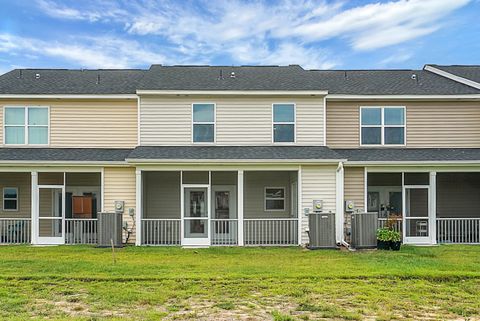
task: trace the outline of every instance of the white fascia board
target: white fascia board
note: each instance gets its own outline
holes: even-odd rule
[[[130,164],[156,164],[160,165],[165,164],[224,164],[232,165],[239,164],[253,164],[257,163],[266,164],[337,164],[346,161],[345,159],[280,159],[276,160],[268,159],[171,159],[167,160],[163,159],[125,159]]]
[[[0,99],[136,99],[139,97],[135,94],[107,94],[103,95],[87,94],[81,95],[83,94],[0,94]]]
[[[52,161],[44,160],[46,161],[34,160],[20,160],[16,161],[12,160],[0,160],[0,166],[18,166],[19,164],[24,165],[31,165],[54,166],[130,166],[124,161],[109,161],[111,162],[105,161]]]
[[[480,164],[480,160],[476,161],[346,161],[345,164],[347,166],[404,166],[460,166],[479,165]]]
[[[476,100],[480,99],[480,94],[449,95],[350,95],[334,94],[330,94],[326,96],[327,100],[331,101],[354,100],[440,100],[438,101],[447,100]]]
[[[246,90],[242,91],[238,90],[137,90],[137,95],[234,95],[243,95],[247,96],[254,95],[262,95],[285,96],[324,96],[328,94],[328,91],[316,90],[308,91],[302,90],[294,91],[296,90],[288,91],[262,90]]]
[[[436,74],[455,81],[469,86],[478,89],[480,89],[480,83],[471,80],[451,73],[434,67],[430,65],[425,65],[424,70],[429,71]]]

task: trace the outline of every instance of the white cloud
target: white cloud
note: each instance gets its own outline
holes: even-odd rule
[[[154,63],[167,63],[170,61],[167,56],[157,52],[157,50],[144,48],[138,42],[107,37],[76,37],[73,39],[66,39],[64,42],[46,41],[30,38],[20,37],[9,34],[0,34],[0,51],[7,51],[11,55],[33,55],[40,54],[49,57],[64,59],[66,61],[87,68],[129,68],[142,66]]]
[[[136,37],[137,41],[121,40],[98,43],[93,42],[94,48],[103,47],[106,51],[99,52],[89,47],[93,41],[62,44],[47,50],[49,55],[59,56],[82,63],[103,63],[116,66],[131,65],[133,57],[129,50],[123,50],[118,42],[128,42],[140,49],[139,60],[148,61],[156,59],[178,63],[213,62],[218,56],[227,55],[236,63],[259,64],[281,64],[300,63],[304,66],[319,68],[330,68],[340,63],[337,57],[328,50],[327,40],[344,41],[353,51],[367,51],[400,44],[428,35],[443,27],[442,20],[449,14],[472,0],[402,0],[362,4],[346,8],[347,1],[307,0],[281,0],[277,2],[232,0],[228,1],[217,1],[183,2],[171,0],[145,1],[141,0],[119,1],[108,0],[102,1],[61,2],[57,0],[37,0],[38,6],[45,14],[59,19],[82,20],[93,22],[110,22],[128,35],[121,34],[122,38]],[[138,47],[143,39],[148,44],[163,45],[162,55]],[[0,43],[0,50],[8,50],[7,45]],[[117,57],[111,61],[111,56]]]

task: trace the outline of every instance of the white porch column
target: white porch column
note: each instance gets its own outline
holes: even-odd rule
[[[238,198],[237,202],[237,206],[238,232],[238,245],[240,246],[244,246],[244,191],[244,171],[242,170],[238,170],[237,183],[238,194],[237,197]]]
[[[37,204],[38,202],[37,197],[38,177],[38,173],[36,172],[31,172],[31,243],[33,244],[37,244],[37,240],[38,220],[38,208]]]
[[[303,227],[303,219],[307,219],[302,216],[306,215],[304,214],[302,204],[303,204],[302,183],[302,166],[299,166],[299,168],[297,172],[297,206],[298,228],[297,234],[298,240],[298,245],[302,245]]]
[[[142,171],[137,169],[136,172],[136,214],[135,218],[136,226],[136,232],[135,245],[139,246],[139,245],[143,244],[141,242],[142,228],[141,230],[142,216]]]
[[[429,180],[430,188],[430,207],[431,209],[429,215],[430,218],[429,231],[432,244],[437,244],[436,221],[436,172],[430,172],[430,182]]]
[[[335,218],[336,240],[337,244],[342,242],[344,239],[344,180],[344,172],[343,163],[339,162],[336,172],[336,199],[335,214]]]

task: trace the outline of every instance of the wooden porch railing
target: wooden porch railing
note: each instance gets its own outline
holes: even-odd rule
[[[67,218],[65,221],[65,243],[73,245],[76,244],[88,244],[93,245],[97,244],[97,230],[98,220],[95,218],[89,219]]]
[[[282,218],[273,218],[271,219],[244,219],[244,239],[245,245],[264,246],[279,246],[298,245],[298,218],[290,218],[286,219]]]
[[[440,243],[452,243],[475,244],[480,244],[480,218],[436,218],[437,242]]]
[[[181,225],[181,219],[142,219],[141,226],[142,230],[142,234],[141,241],[142,245],[180,245],[181,241],[180,229]]]
[[[238,223],[237,219],[211,219],[211,233],[212,237],[211,242],[212,245],[238,245]]]
[[[31,218],[0,218],[0,244],[29,244],[31,241]]]

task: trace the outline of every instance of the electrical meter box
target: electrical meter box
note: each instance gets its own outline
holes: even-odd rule
[[[313,212],[318,213],[323,211],[323,200],[313,200]]]
[[[354,201],[350,200],[346,200],[345,203],[345,212],[349,213],[353,213],[355,206]]]

